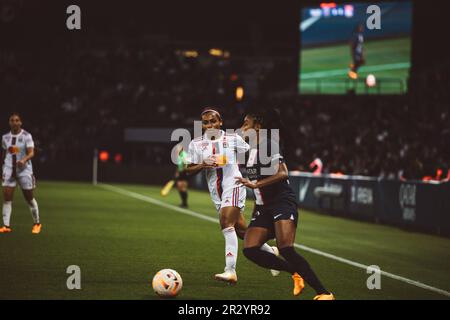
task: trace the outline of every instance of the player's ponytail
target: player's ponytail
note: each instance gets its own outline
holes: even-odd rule
[[[274,108],[272,109],[268,109],[265,115],[266,123],[266,129],[279,129],[279,137],[280,141],[279,143],[280,147],[285,155],[289,149],[289,145],[293,140],[290,135],[288,128],[285,125],[281,117],[280,111]]]
[[[260,124],[262,128],[268,130],[268,138],[271,139],[273,138],[270,129],[279,129],[279,140],[280,138],[279,144],[282,149],[285,150],[289,142],[292,141],[289,131],[282,120],[280,112],[278,109],[273,108],[262,111],[258,110],[259,111],[250,112],[248,115],[252,118],[255,123]]]
[[[278,129],[280,132],[280,140],[285,131],[284,129],[284,125],[281,119],[281,116],[279,110],[275,109],[269,109],[265,112],[264,119],[264,127],[267,129]]]

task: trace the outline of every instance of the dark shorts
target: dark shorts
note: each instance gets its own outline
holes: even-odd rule
[[[186,172],[182,171],[184,172],[180,172],[178,176],[179,177],[175,177],[175,181],[188,181],[189,179],[188,174],[187,176]]]
[[[365,62],[364,58],[362,54],[357,54],[353,56],[353,63],[358,66],[360,66],[364,64]]]
[[[290,201],[285,201],[267,205],[256,205],[251,221],[248,227],[257,227],[264,228],[269,230],[269,239],[275,238],[275,222],[282,220],[290,220],[294,221],[296,227],[298,223],[298,214],[297,203]]]

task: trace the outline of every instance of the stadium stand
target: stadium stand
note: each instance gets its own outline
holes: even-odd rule
[[[291,169],[309,171],[309,162],[319,157],[324,163],[323,172],[363,175],[394,179],[419,179],[436,176],[437,169],[443,170],[440,179],[446,178],[450,163],[447,144],[450,133],[447,89],[449,65],[429,69],[417,77],[421,90],[406,96],[388,96],[381,99],[371,96],[299,96],[295,94],[280,96],[272,94],[267,90],[281,75],[273,71],[277,65],[260,75],[259,95],[248,98],[244,104],[234,100],[234,90],[246,68],[231,58],[215,57],[205,54],[197,58],[184,57],[181,51],[170,47],[120,46],[110,43],[104,47],[87,44],[84,50],[72,51],[69,46],[63,50],[43,50],[39,56],[31,56],[24,52],[10,52],[4,55],[0,71],[3,75],[0,84],[4,90],[3,105],[7,106],[4,111],[19,110],[24,116],[26,126],[34,135],[39,147],[39,161],[82,161],[90,159],[94,147],[124,149],[123,132],[126,127],[192,127],[192,121],[198,117],[196,110],[207,104],[217,105],[223,109],[227,127],[235,128],[239,125],[246,109],[278,107],[292,136],[287,154]],[[146,144],[140,161],[147,164],[163,164],[169,161],[171,144]],[[38,75],[44,73],[48,75],[45,79]],[[131,157],[126,154],[125,161]]]

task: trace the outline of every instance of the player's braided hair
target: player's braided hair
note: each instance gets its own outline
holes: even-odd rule
[[[263,128],[268,129],[279,129],[281,132],[284,128],[284,125],[281,119],[280,113],[278,109],[266,109],[268,110],[257,111],[251,112],[247,114],[257,123],[260,124]]]
[[[260,124],[262,128],[267,129],[278,129],[280,138],[280,147],[284,150],[284,153],[289,153],[291,149],[289,145],[294,141],[290,132],[281,119],[281,115],[279,110],[275,108],[263,110],[257,110],[249,112],[248,114],[256,123]]]

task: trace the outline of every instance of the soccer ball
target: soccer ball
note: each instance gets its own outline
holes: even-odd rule
[[[159,271],[154,275],[152,282],[152,286],[156,294],[157,294],[161,297],[173,297],[177,296],[181,289],[183,284],[181,276],[174,270],[170,269],[163,269]]]
[[[376,86],[376,79],[374,75],[373,74],[369,74],[366,78],[366,84],[368,87],[372,87]]]

